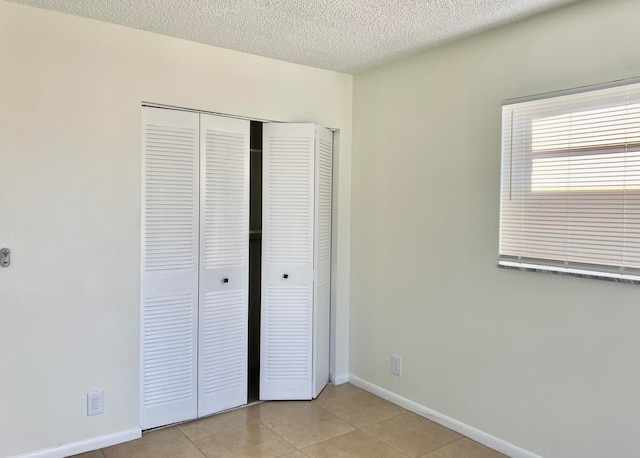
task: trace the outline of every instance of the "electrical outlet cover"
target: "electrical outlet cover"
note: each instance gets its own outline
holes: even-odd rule
[[[87,393],[87,415],[90,416],[104,413],[104,390],[98,390]]]
[[[391,370],[392,374],[393,374],[400,377],[402,376],[402,358],[399,356],[395,355],[391,355]]]

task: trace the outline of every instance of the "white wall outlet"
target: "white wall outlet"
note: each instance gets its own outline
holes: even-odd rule
[[[400,377],[402,376],[402,358],[399,356],[395,355],[391,355],[391,370],[392,374],[393,374]]]
[[[104,413],[104,390],[98,390],[87,393],[87,415],[90,416]]]

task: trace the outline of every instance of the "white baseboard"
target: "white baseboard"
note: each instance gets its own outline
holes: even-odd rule
[[[114,433],[65,444],[58,446],[15,456],[14,458],[61,458],[118,444],[140,438],[141,436],[141,428],[133,428]]]
[[[457,432],[471,439],[506,455],[513,458],[542,458],[531,452],[456,420],[394,393],[371,383],[356,376],[349,374],[349,382],[354,385],[419,415]]]

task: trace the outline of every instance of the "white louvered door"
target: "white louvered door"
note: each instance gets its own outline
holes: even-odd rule
[[[319,196],[316,204],[316,169],[322,169],[326,185],[326,160],[315,159],[319,149],[317,125],[309,124],[272,124],[263,125],[263,230],[260,389],[260,400],[311,399],[325,385],[328,378],[329,275],[318,272],[319,294],[326,294],[326,307],[315,308],[314,260],[317,242],[321,241],[330,252],[330,177],[328,177],[329,195]],[[318,210],[325,215],[329,204],[329,234],[326,233],[326,220],[316,218]],[[321,332],[327,335],[326,342],[319,342],[324,338],[315,331],[318,323],[327,321]],[[316,364],[326,367],[326,377],[315,372]],[[324,260],[331,262],[320,248]],[[317,238],[321,231],[325,238]]]
[[[198,264],[198,165],[199,137],[198,114],[148,108],[144,108],[142,115],[143,132],[142,136],[143,152],[141,295],[141,427],[145,429],[193,418],[197,415],[197,375],[196,370],[197,348]]]
[[[249,197],[249,121],[181,111],[143,107],[142,275],[141,282],[141,428],[146,429],[204,416],[247,403],[247,372]]]
[[[313,397],[316,398],[329,381],[330,329],[330,303],[332,204],[332,169],[333,133],[327,129],[319,126],[316,137],[315,174],[316,189],[315,200],[314,286],[313,359],[314,376],[313,381]]]
[[[248,325],[249,190],[249,148],[250,122],[245,120],[201,114],[200,131],[201,144],[200,169],[201,194],[200,199],[200,280],[198,387],[198,416],[203,416],[247,403]]]
[[[143,162],[141,295],[141,428],[147,429],[211,414],[247,403],[249,218],[249,121],[189,112],[143,107]],[[332,132],[311,124],[264,124],[263,143],[263,228],[260,399],[313,399],[329,380],[329,334],[331,239]]]

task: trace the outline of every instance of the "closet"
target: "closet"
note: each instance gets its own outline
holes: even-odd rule
[[[312,124],[265,123],[203,113],[144,106],[142,114],[142,159],[141,342],[140,384],[141,428],[146,429],[204,416],[245,404],[259,378],[259,399],[310,399],[316,396],[329,380],[329,345],[332,131]]]

